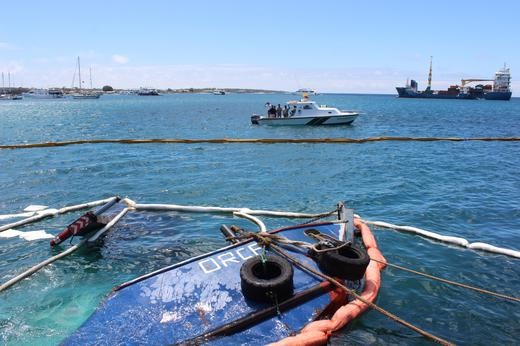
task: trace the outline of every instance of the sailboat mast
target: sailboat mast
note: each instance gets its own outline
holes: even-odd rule
[[[93,89],[92,84],[92,78],[91,71],[91,67],[89,67],[89,73],[90,83],[90,87],[91,91]]]
[[[432,73],[432,55],[430,58],[430,65],[428,81],[428,85],[427,89],[430,90],[431,90]]]
[[[81,82],[82,84],[81,77],[80,61],[80,57],[78,55],[78,69],[79,85],[79,90],[81,90]]]

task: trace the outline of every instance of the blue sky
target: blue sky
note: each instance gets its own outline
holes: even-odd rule
[[[147,86],[164,88],[209,87],[241,87],[289,90],[307,87],[328,92],[394,93],[396,85],[404,84],[407,77],[414,78],[424,87],[427,79],[429,57],[433,55],[433,87],[443,88],[469,77],[491,78],[496,70],[506,62],[511,68],[514,92],[520,90],[514,75],[520,76],[520,46],[517,41],[520,31],[520,1],[456,1],[438,0],[433,2],[413,1],[230,1],[172,1],[38,1],[8,2],[4,0],[1,5],[2,17],[0,24],[0,71],[11,72],[14,84],[26,86],[70,86],[75,68],[75,58],[80,55],[83,71],[92,66],[94,86],[108,85],[124,88]]]

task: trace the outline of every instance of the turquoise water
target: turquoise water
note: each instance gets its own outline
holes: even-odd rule
[[[519,250],[520,208],[520,145],[516,142],[378,142],[362,144],[155,144],[130,145],[106,144],[0,151],[0,214],[17,213],[31,203],[59,207],[120,195],[145,203],[172,203],[312,212],[330,211],[342,199],[364,218],[408,225]],[[0,144],[27,143],[98,138],[286,138],[401,136],[448,137],[520,137],[520,101],[410,100],[374,95],[316,95],[316,102],[364,112],[352,126],[328,127],[251,127],[248,117],[254,112],[263,112],[265,102],[282,103],[294,97],[290,95],[228,95],[223,96],[207,95],[171,95],[158,97],[104,96],[100,100],[10,101],[0,102]],[[0,294],[0,343],[10,345],[56,345],[79,326],[114,286],[139,275],[225,245],[218,228],[223,223],[250,226],[245,221],[212,216],[142,213],[130,213],[106,238],[102,244],[85,248],[47,268]],[[457,343],[470,345],[515,344],[520,334],[520,305],[456,288],[389,268],[385,269],[378,305],[434,334]],[[415,236],[377,229],[375,235],[387,261],[519,297],[520,261],[507,257],[443,245]],[[332,344],[426,344],[425,339],[372,311],[332,337]],[[0,282],[5,282],[28,267],[58,252],[49,248],[47,240],[28,242],[18,238],[0,238]],[[57,233],[80,213],[61,216],[22,228]],[[293,220],[265,219],[269,229],[298,222]]]

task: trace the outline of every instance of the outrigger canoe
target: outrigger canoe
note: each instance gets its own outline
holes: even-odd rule
[[[232,244],[212,252],[169,266],[122,284],[114,289],[82,326],[64,341],[62,345],[117,345],[121,344],[142,345],[200,345],[268,344],[287,338],[290,344],[299,344],[298,339],[290,340],[311,322],[330,318],[342,306],[353,301],[342,290],[338,290],[333,284],[294,263],[298,263],[343,280],[348,287],[367,290],[362,281],[369,261],[368,253],[361,244],[355,244],[353,211],[340,204],[337,221],[313,223],[283,228],[264,234],[266,239],[273,239],[295,262],[289,260],[272,246],[259,242],[257,237],[236,227],[223,227],[222,231]],[[372,270],[380,271],[377,265]],[[307,244],[306,248],[298,244]]]

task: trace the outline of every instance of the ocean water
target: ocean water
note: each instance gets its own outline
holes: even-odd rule
[[[311,212],[329,211],[341,200],[366,219],[409,225],[448,235],[520,250],[520,142],[377,142],[361,144],[93,144],[49,148],[0,150],[0,214],[16,213],[33,203],[57,208],[119,195],[143,203],[167,203]],[[265,102],[282,103],[295,96],[282,94],[186,95],[151,97],[105,95],[99,100],[4,101],[0,103],[0,144],[111,138],[305,138],[395,136],[440,137],[520,137],[520,101],[428,100],[399,99],[383,95],[315,95],[316,102],[364,112],[351,126],[282,128],[250,126],[251,113],[264,111]],[[56,345],[73,332],[92,312],[115,285],[145,273],[226,245],[217,227],[223,223],[250,226],[244,220],[204,215],[178,215],[174,213],[130,213],[109,233],[103,243],[83,249],[51,265],[0,294],[0,345]],[[518,344],[520,332],[520,304],[435,282],[387,267],[383,273],[378,305],[428,331],[456,343],[469,345]],[[407,234],[375,229],[375,236],[387,261],[510,295],[520,296],[520,260],[451,246]],[[332,344],[422,345],[429,341],[374,311],[370,311],[331,338]],[[19,238],[0,238],[0,282],[5,282],[27,268],[57,253],[46,240],[26,241]],[[78,211],[20,228],[25,231],[43,229],[55,235],[82,213]],[[296,220],[264,219],[269,228],[295,224]]]

